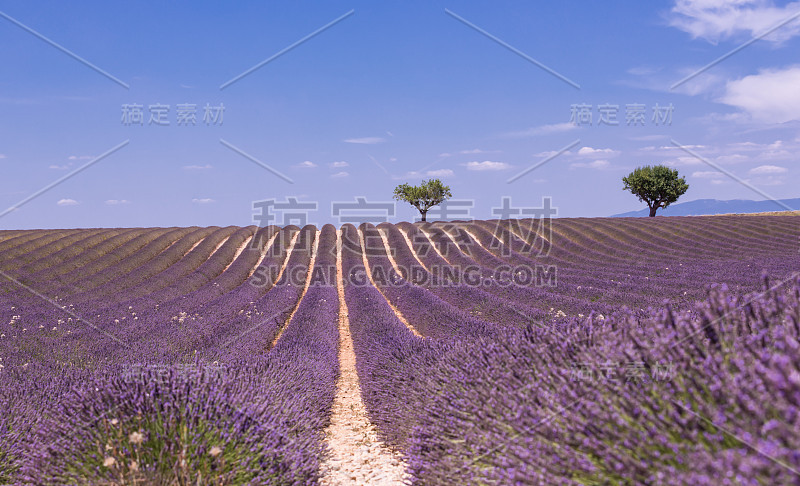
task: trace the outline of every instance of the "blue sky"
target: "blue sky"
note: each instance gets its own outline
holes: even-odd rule
[[[644,207],[622,188],[621,178],[639,165],[662,163],[676,167],[692,186],[683,198],[754,199],[799,197],[796,155],[800,146],[800,17],[800,3],[763,0],[683,0],[676,1],[554,2],[442,2],[438,1],[214,2],[0,2],[0,111],[0,213],[126,141],[124,146],[0,218],[0,228],[108,227],[254,224],[254,200],[317,202],[317,210],[308,214],[309,223],[338,223],[330,205],[364,196],[369,203],[390,201],[394,186],[437,176],[451,186],[455,200],[470,200],[469,217],[487,219],[506,196],[514,207],[537,207],[549,196],[561,216],[605,216]],[[222,85],[349,12],[345,18],[221,90]],[[142,104],[143,124],[127,125],[122,121],[123,104]],[[695,76],[700,69],[784,21],[784,25]],[[150,123],[151,105],[169,105],[166,127]],[[178,105],[196,105],[196,124],[178,124]],[[17,21],[98,68],[88,67],[13,22]],[[224,107],[221,123],[203,122],[204,106]],[[618,125],[598,124],[601,104],[617,112]],[[391,221],[412,220],[416,210],[400,203]],[[579,104],[593,116],[591,124],[570,119]],[[644,108],[644,119],[628,126],[625,115]],[[652,119],[656,104],[665,118],[671,109],[671,121]],[[276,223],[286,215],[275,210]]]

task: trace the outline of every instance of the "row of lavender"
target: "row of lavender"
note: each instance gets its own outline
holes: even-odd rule
[[[200,251],[215,255],[231,241],[228,258],[206,259],[187,271],[193,251],[203,248],[202,237],[181,248],[186,256],[161,272],[127,288],[140,309],[119,320],[118,293],[99,290],[111,304],[91,310],[90,319],[65,324],[68,334],[59,329],[28,333],[6,327],[5,332],[20,332],[18,338],[0,340],[0,406],[5,412],[0,419],[0,483],[5,484],[145,483],[193,484],[203,480],[221,484],[304,484],[317,482],[324,448],[322,432],[329,418],[338,370],[338,300],[335,285],[314,285],[301,300],[304,283],[276,276],[263,288],[247,283],[248,264],[227,261],[253,229],[231,229]],[[276,258],[293,268],[308,268],[316,251],[315,268],[335,267],[336,230],[328,225],[318,234],[314,227],[264,230],[263,244],[273,240],[274,253],[259,247],[241,257],[267,263]],[[54,307],[29,305],[29,310],[15,305],[17,312],[47,322],[66,316]],[[189,276],[205,272],[215,275],[230,264],[222,275],[239,274],[235,279],[216,278],[202,286]],[[176,299],[197,312],[172,316]],[[295,240],[301,244],[288,255],[286,243]],[[132,266],[127,277],[148,264]],[[136,295],[147,285],[155,291]],[[157,255],[167,258],[168,245]],[[95,306],[107,302],[96,298]],[[250,309],[249,316],[237,310]]]

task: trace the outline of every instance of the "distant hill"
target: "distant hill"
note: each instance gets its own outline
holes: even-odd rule
[[[716,214],[739,213],[753,213],[775,211],[783,211],[787,209],[777,202],[769,200],[758,201],[737,199],[733,200],[700,199],[692,201],[674,204],[665,209],[659,209],[657,214],[667,216],[711,215]],[[649,209],[645,209],[613,215],[612,217],[645,217],[649,216]],[[778,200],[783,204],[795,210],[800,210],[800,198]]]

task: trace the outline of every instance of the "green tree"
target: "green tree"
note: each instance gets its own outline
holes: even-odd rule
[[[412,186],[408,184],[402,184],[396,187],[394,191],[394,198],[398,200],[407,202],[419,210],[422,217],[422,221],[426,221],[426,213],[432,207],[438,205],[452,196],[449,186],[444,185],[439,179],[432,179],[427,181],[423,180],[419,186]]]
[[[650,210],[649,217],[654,217],[658,208],[666,208],[687,191],[689,187],[684,177],[680,177],[677,170],[662,165],[639,167],[622,179],[625,185],[623,190],[628,190],[638,197],[640,201],[646,202]]]

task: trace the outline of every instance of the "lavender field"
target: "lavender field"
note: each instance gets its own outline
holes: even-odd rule
[[[575,218],[445,223],[283,227],[217,227],[0,231],[0,484],[337,484],[340,470],[334,427],[342,399],[359,402],[393,473],[365,455],[356,483],[625,485],[800,484],[800,218],[786,215],[647,218]],[[343,392],[342,383],[352,367],[355,392]],[[344,342],[356,358],[347,364]]]

